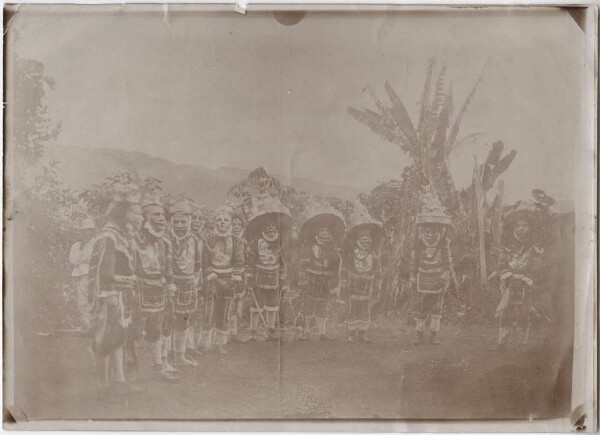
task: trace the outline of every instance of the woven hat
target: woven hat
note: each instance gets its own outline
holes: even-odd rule
[[[421,208],[419,213],[416,218],[416,225],[425,224],[435,224],[451,226],[452,224],[450,217],[445,212],[445,210],[438,197],[432,190],[428,190],[421,195]]]
[[[363,204],[358,201],[354,204],[354,209],[348,220],[348,230],[346,234],[346,243],[353,245],[362,231],[369,231],[373,239],[373,243],[375,247],[379,247],[383,240],[383,235],[384,233],[382,223],[374,219]]]
[[[288,209],[280,202],[278,198],[264,195],[251,200],[246,203],[245,211],[247,223],[245,230],[245,235],[248,241],[258,237],[264,228],[265,224],[270,221],[275,220],[279,226],[282,238],[286,237],[290,234],[292,226],[292,218]]]
[[[339,241],[343,238],[346,226],[344,217],[340,212],[330,205],[314,203],[309,205],[306,209],[298,218],[297,222],[300,229],[299,238],[302,242],[311,241],[315,236],[319,228],[326,227],[332,231],[334,239]]]

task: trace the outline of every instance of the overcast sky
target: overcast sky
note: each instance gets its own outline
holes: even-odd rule
[[[260,165],[275,173],[311,178],[323,182],[369,189],[379,180],[398,178],[408,159],[399,148],[379,138],[347,114],[346,106],[374,108],[363,88],[369,84],[382,99],[387,100],[383,85],[387,79],[400,95],[416,123],[428,58],[436,57],[438,66],[448,66],[448,82],[453,84],[455,103],[460,106],[482,70],[484,79],[463,122],[461,134],[481,133],[481,139],[452,157],[451,168],[457,185],[462,186],[471,180],[474,154],[485,155],[493,141],[500,140],[519,154],[504,178],[509,198],[528,197],[531,188],[542,188],[558,199],[569,199],[574,192],[575,150],[585,139],[583,134],[584,34],[565,10],[555,9],[536,14],[516,9],[501,12],[403,13],[308,13],[297,26],[281,26],[270,13],[188,13],[136,12],[131,8],[108,8],[94,14],[82,7],[65,9],[36,8],[24,5],[10,27],[20,36],[13,46],[21,57],[39,59],[56,82],[55,90],[48,95],[49,116],[64,123],[60,141],[63,145],[118,148],[140,151],[177,162],[195,163],[212,168],[227,166],[251,169]]]

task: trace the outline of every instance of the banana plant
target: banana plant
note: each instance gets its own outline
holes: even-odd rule
[[[436,192],[452,218],[457,232],[467,232],[474,202],[472,198],[474,190],[473,185],[460,192],[456,189],[448,164],[449,155],[458,151],[465,145],[475,142],[481,134],[473,133],[461,136],[461,124],[470,106],[483,79],[483,71],[471,89],[456,115],[454,115],[454,98],[452,84],[447,85],[447,68],[442,67],[435,81],[434,72],[435,60],[431,59],[428,65],[420,103],[419,117],[414,123],[401,99],[390,83],[385,82],[384,88],[390,103],[384,104],[369,85],[363,89],[373,100],[375,109],[348,107],[347,112],[355,119],[367,127],[382,139],[398,147],[411,158],[412,163],[403,169],[400,193],[402,205],[399,230],[404,236],[398,237],[393,249],[393,259],[386,273],[392,275],[398,273],[404,261],[409,255],[412,238],[410,236],[414,231],[414,218],[420,209],[419,193],[423,186],[431,186]],[[498,178],[510,165],[516,154],[514,150],[503,157],[503,142],[496,142],[482,169],[483,177],[483,189],[486,193]]]

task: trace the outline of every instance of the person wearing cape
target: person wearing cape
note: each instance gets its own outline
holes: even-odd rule
[[[115,394],[140,392],[126,381],[124,370],[124,347],[132,317],[135,297],[134,293],[136,262],[135,250],[129,235],[132,229],[141,223],[141,213],[136,186],[119,184],[114,187],[113,197],[105,216],[106,223],[96,237],[90,262],[89,277],[90,292],[93,297],[93,310],[95,321],[92,348],[95,354],[96,387],[101,398],[108,398]]]
[[[524,345],[528,343],[531,315],[530,293],[541,265],[543,250],[534,243],[534,231],[537,226],[537,220],[534,208],[527,204],[521,204],[507,215],[503,223],[503,236],[504,242],[500,253],[499,262],[501,299],[496,310],[496,317],[500,317],[500,325],[497,345],[492,349],[499,350],[505,350],[511,338],[512,333],[520,331],[522,337],[515,339],[518,343]]]
[[[279,336],[275,330],[278,312],[280,307],[281,293],[288,290],[284,254],[285,243],[291,231],[292,221],[290,213],[284,205],[276,198],[268,196],[261,196],[251,200],[246,205],[248,220],[245,233],[248,244],[246,264],[247,287],[253,298],[254,306],[250,308],[250,327],[251,339],[257,339],[259,319],[267,322],[268,340],[279,340]]]
[[[347,318],[348,342],[370,342],[367,333],[371,319],[371,311],[374,301],[378,300],[380,296],[382,283],[382,274],[380,256],[380,249],[383,239],[383,228],[381,223],[373,219],[362,203],[357,202],[349,219],[349,226],[344,243],[342,270],[342,285],[348,301]]]
[[[334,207],[327,205],[313,204],[308,206],[306,210],[300,217],[300,231],[299,238],[301,253],[299,280],[298,285],[304,292],[304,303],[301,311],[304,317],[304,323],[303,332],[299,340],[310,340],[310,328],[312,318],[317,322],[319,340],[331,340],[326,333],[326,329],[328,317],[328,305],[331,295],[335,293],[339,296],[340,284],[341,259],[338,250],[338,246],[344,236],[345,224],[343,216]]]

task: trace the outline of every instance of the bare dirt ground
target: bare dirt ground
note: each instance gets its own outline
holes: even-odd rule
[[[490,327],[470,326],[454,327],[446,326],[441,333],[441,346],[412,346],[412,332],[401,327],[376,329],[371,332],[372,344],[351,344],[344,342],[342,328],[330,332],[339,338],[334,342],[290,342],[287,334],[282,342],[263,342],[229,345],[227,356],[208,353],[198,359],[199,367],[181,371],[181,383],[171,384],[154,379],[149,371],[150,357],[147,343],[142,343],[140,354],[140,378],[136,384],[144,392],[109,403],[97,399],[93,379],[93,360],[87,339],[67,336],[35,336],[28,354],[28,370],[17,377],[17,404],[29,419],[59,418],[64,419],[261,419],[294,418],[381,419],[464,418],[540,418],[568,414],[570,375],[570,350],[553,339],[538,339],[527,347],[515,347],[500,353],[487,350],[494,342],[496,330]]]

